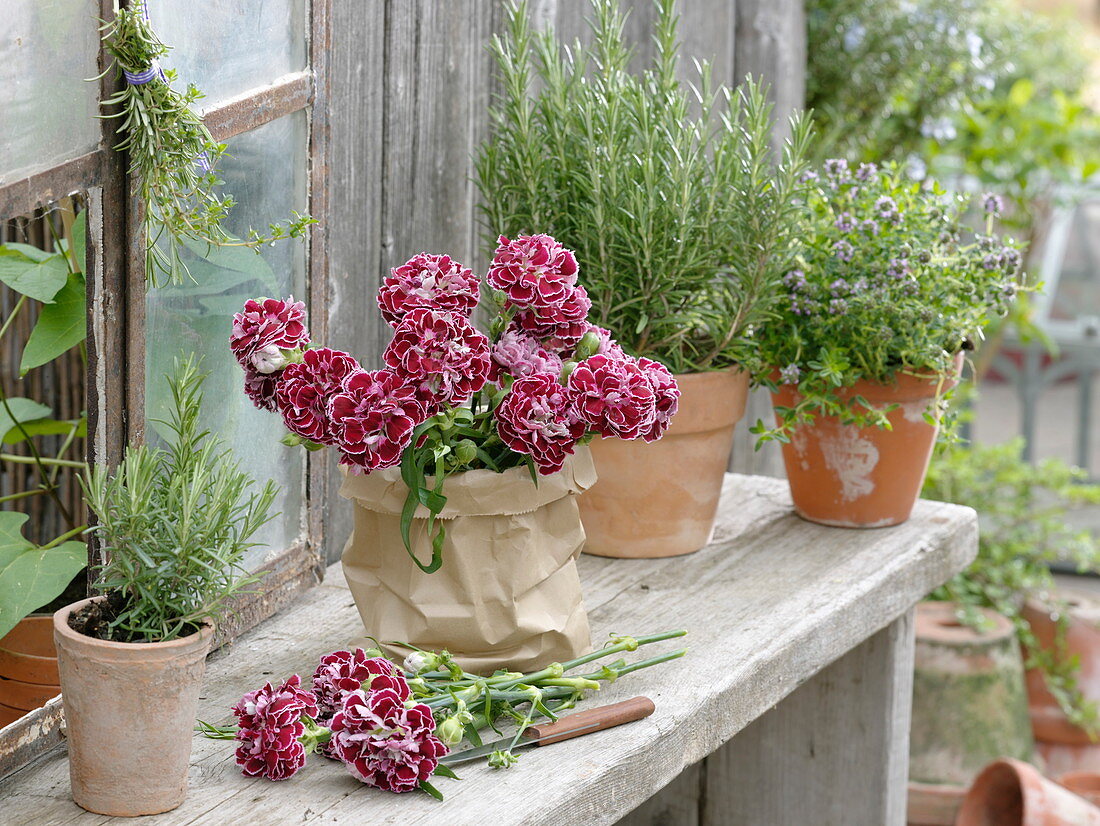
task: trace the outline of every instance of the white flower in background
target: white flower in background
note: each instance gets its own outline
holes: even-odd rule
[[[929,137],[939,142],[946,142],[954,139],[957,135],[957,130],[951,118],[947,117],[942,117],[938,118],[925,120],[921,127],[921,132],[924,137]]]
[[[843,36],[843,46],[846,51],[850,52],[854,51],[861,46],[866,37],[867,31],[866,27],[858,21],[856,21],[846,29]]]
[[[927,166],[924,160],[918,154],[911,154],[906,160],[905,170],[908,177],[914,180],[923,180],[927,174]]]
[[[288,362],[286,357],[277,345],[271,344],[253,353],[251,357],[252,365],[258,373],[268,375],[285,368]]]
[[[966,34],[966,41],[972,59],[979,60],[984,44],[983,38],[975,32],[969,30]]]

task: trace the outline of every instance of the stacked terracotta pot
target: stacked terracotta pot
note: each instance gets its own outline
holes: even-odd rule
[[[53,634],[52,616],[28,616],[0,640],[0,727],[5,726],[44,704],[61,692]]]

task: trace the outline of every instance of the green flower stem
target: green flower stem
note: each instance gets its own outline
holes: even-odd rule
[[[17,500],[33,496],[42,495],[48,495],[48,491],[42,487],[34,489],[3,496],[0,496],[0,503]]]
[[[43,549],[48,549],[61,544],[66,541],[87,531],[88,527],[87,525],[82,525],[67,532],[52,540],[48,543],[40,547]]]
[[[86,463],[75,460],[70,460],[48,457],[21,456],[12,454],[0,453],[0,460],[9,461],[24,464],[36,464],[75,468],[76,469],[85,469]]]
[[[3,337],[24,305],[27,299],[27,295],[20,295],[20,296],[8,317],[0,328],[0,338]]]

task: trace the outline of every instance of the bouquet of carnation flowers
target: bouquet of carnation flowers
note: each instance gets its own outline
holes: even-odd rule
[[[482,287],[477,275],[446,255],[418,254],[386,276],[376,298],[383,317],[393,328],[393,339],[383,353],[384,369],[365,371],[349,353],[311,345],[302,302],[269,298],[251,299],[235,317],[229,346],[245,372],[245,391],[258,408],[279,412],[291,434],[283,442],[312,449],[333,445],[350,473],[365,473],[398,465],[409,492],[402,518],[402,535],[411,556],[409,526],[419,504],[428,509],[433,558],[428,566],[413,558],[428,573],[441,565],[443,523],[434,519],[446,503],[444,481],[450,475],[477,468],[501,472],[525,464],[534,478],[560,471],[567,456],[596,435],[652,441],[661,438],[677,408],[679,392],[672,374],[659,362],[627,355],[608,331],[587,322],[591,301],[577,281],[578,265],[573,253],[547,234],[501,238]],[[487,336],[470,319],[482,304],[491,318]]]
[[[481,746],[480,730],[488,728],[500,735],[499,722],[516,724],[511,746],[489,754],[489,766],[506,769],[517,761],[511,750],[536,718],[557,719],[557,713],[574,706],[584,693],[627,674],[684,656],[685,648],[630,663],[618,658],[588,673],[569,675],[569,671],[616,654],[684,635],[680,630],[640,637],[613,637],[604,648],[566,663],[555,663],[530,674],[501,671],[488,678],[465,673],[446,652],[412,651],[399,666],[374,649],[339,650],[322,656],[307,690],[296,673],[276,687],[269,683],[245,694],[232,709],[237,726],[218,726],[200,722],[198,729],[209,738],[237,740],[236,761],[245,775],[286,781],[305,766],[308,754],[316,752],[342,763],[351,774],[367,785],[397,793],[419,789],[443,799],[429,779],[435,775],[458,779],[440,760],[465,739]]]

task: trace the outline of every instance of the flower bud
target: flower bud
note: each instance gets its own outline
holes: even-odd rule
[[[590,330],[589,332],[585,333],[577,345],[574,352],[574,359],[577,361],[582,361],[598,352],[601,342],[600,336],[595,332]]]
[[[473,461],[476,457],[476,453],[477,449],[475,444],[472,440],[464,439],[454,446],[455,457],[460,464],[467,464]]]
[[[453,716],[446,719],[438,725],[435,731],[435,736],[439,738],[442,742],[450,748],[459,744],[462,740],[464,736],[464,726],[457,716]]]
[[[516,764],[518,758],[509,751],[503,750],[498,750],[490,754],[488,758],[488,765],[492,768],[508,768]]]
[[[413,674],[417,674],[437,669],[440,665],[441,659],[436,653],[428,651],[412,651],[405,659],[402,666],[405,671]]]
[[[283,369],[288,363],[288,359],[277,345],[272,344],[265,347],[252,354],[251,359],[253,368],[260,374],[269,375]]]

